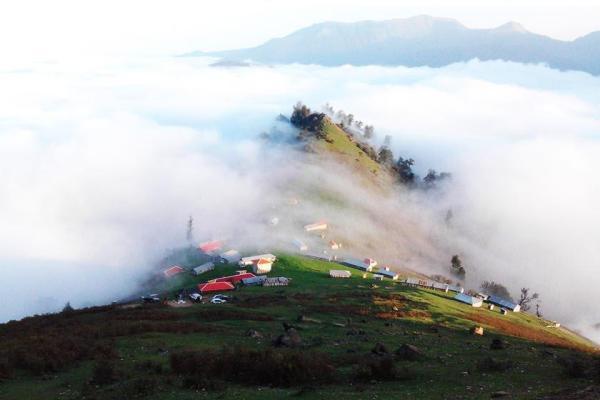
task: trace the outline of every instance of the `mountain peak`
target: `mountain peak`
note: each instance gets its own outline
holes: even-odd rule
[[[507,33],[528,33],[528,32],[524,27],[523,25],[519,23],[514,21],[510,21],[494,29],[494,31],[498,32]]]

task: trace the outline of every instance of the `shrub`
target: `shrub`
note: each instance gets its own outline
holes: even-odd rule
[[[104,385],[112,383],[117,380],[117,374],[114,363],[107,360],[102,360],[97,362],[93,370],[92,376],[91,383],[98,385]]]
[[[382,381],[405,380],[411,379],[415,376],[414,372],[409,369],[405,366],[398,368],[392,356],[376,357],[371,357],[363,358],[355,368],[354,374],[354,378],[360,381],[370,381],[375,380]]]
[[[273,349],[259,350],[237,347],[235,348],[224,348],[219,351],[189,351],[172,354],[170,360],[171,367],[174,372],[185,376],[188,385],[193,384],[205,385],[216,379],[254,385],[268,385],[284,387],[295,386],[300,384],[325,382],[333,378],[334,369],[326,356],[316,352]]]
[[[487,357],[478,362],[478,366],[481,371],[488,372],[503,372],[508,370],[513,367],[513,362],[510,360],[498,360],[491,357]]]

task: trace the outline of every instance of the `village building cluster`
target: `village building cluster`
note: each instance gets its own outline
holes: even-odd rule
[[[212,240],[198,244],[198,251],[212,259],[191,269],[191,273],[197,276],[215,270],[219,264],[236,264],[241,268],[236,274],[217,278],[198,284],[193,294],[197,296],[189,298],[196,299],[203,294],[234,290],[238,285],[271,287],[278,286],[286,286],[290,284],[291,279],[279,276],[269,276],[277,259],[273,254],[260,254],[248,256],[242,256],[238,250],[232,249],[223,251],[225,242],[221,240]],[[453,300],[479,309],[487,302],[489,311],[499,307],[502,314],[506,314],[510,311],[519,312],[521,307],[512,301],[495,296],[482,293],[471,295],[466,293],[463,287],[421,278],[411,277],[401,280],[400,275],[386,266],[379,266],[378,262],[372,258],[362,258],[340,257],[337,253],[324,250],[320,252],[309,252],[309,246],[302,240],[298,238],[291,241],[296,251],[305,256],[324,261],[332,262],[361,272],[362,277],[366,278],[370,275],[372,279],[382,281],[386,279],[398,282],[407,286],[455,293]],[[304,225],[304,232],[313,235],[318,235],[330,250],[338,250],[342,249],[342,244],[334,240],[327,238],[326,232],[329,226],[326,220]],[[172,265],[161,272],[165,278],[169,279],[188,270],[178,265]],[[343,279],[351,278],[353,273],[349,270],[337,269],[330,269],[329,274],[330,278]],[[279,217],[273,217],[268,220],[269,225],[276,226],[279,222]],[[227,301],[221,297],[219,303]]]

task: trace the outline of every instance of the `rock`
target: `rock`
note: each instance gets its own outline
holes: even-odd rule
[[[491,394],[491,398],[500,398],[510,396],[510,393],[509,393],[505,391],[496,391]]]
[[[506,344],[502,339],[498,338],[494,338],[491,343],[490,345],[490,349],[493,350],[502,350],[506,348]]]
[[[273,344],[279,347],[297,347],[302,345],[302,340],[300,336],[297,331],[293,328],[287,328],[286,333],[281,335],[276,338]]]
[[[419,359],[423,355],[420,349],[414,345],[406,344],[402,344],[395,352],[396,357],[401,360],[413,361]]]
[[[378,343],[373,347],[374,348],[370,351],[374,354],[381,356],[389,354],[389,352],[384,344],[380,343]]]
[[[470,331],[473,335],[477,335],[482,336],[484,335],[484,331],[483,327],[479,326],[475,326],[471,328]]]
[[[262,339],[263,337],[263,335],[258,331],[253,329],[249,329],[246,333],[246,336],[249,337],[256,339]]]

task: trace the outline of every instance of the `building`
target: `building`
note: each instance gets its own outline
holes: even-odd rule
[[[192,270],[195,275],[199,275],[209,271],[214,270],[215,266],[213,262],[208,262],[204,264],[203,264],[192,269]]]
[[[389,278],[393,280],[398,280],[399,278],[399,274],[395,272],[390,270],[388,267],[385,267],[381,269],[376,273],[388,278]]]
[[[272,254],[260,254],[262,255],[257,255],[246,257],[242,257],[238,263],[241,266],[248,266],[253,264],[260,259],[265,259],[275,263],[276,259],[276,256]]]
[[[255,277],[246,278],[242,279],[242,283],[246,286],[257,286],[262,285],[265,279],[267,279],[266,276],[253,276]]]
[[[199,292],[203,293],[234,290],[235,286],[229,282],[222,282],[210,281],[208,282],[199,284],[197,287]]]
[[[269,260],[265,259],[259,259],[253,264],[252,269],[255,274],[265,274],[270,272],[271,271],[273,262]]]
[[[327,230],[328,226],[326,222],[324,221],[320,221],[312,224],[305,225],[304,228],[306,232],[318,231]]]
[[[294,239],[293,241],[293,245],[300,251],[306,251],[308,250],[308,246],[305,243],[298,239]]]
[[[212,240],[214,241],[210,241],[204,242],[198,245],[198,249],[202,252],[206,254],[212,254],[216,252],[221,249],[223,245],[222,241],[218,240]]]
[[[290,279],[285,277],[268,277],[270,278],[266,278],[263,282],[263,287],[286,286],[290,285],[289,284]]]
[[[464,288],[463,288],[459,286],[455,286],[449,285],[448,288],[448,290],[453,292],[461,294],[464,293]]]
[[[379,280],[382,281],[384,277],[383,275],[377,273],[373,275],[373,279],[375,280]]]
[[[218,278],[213,280],[213,281],[218,282],[228,282],[232,284],[235,284],[242,281],[244,279],[253,277],[256,276],[252,273],[247,272],[243,271],[237,271],[239,272],[235,275],[227,276]]]
[[[170,278],[185,271],[184,268],[181,267],[177,265],[174,265],[169,267],[163,271],[162,272],[165,278]]]
[[[369,263],[366,263],[363,261],[355,259],[344,259],[342,263],[350,267],[358,269],[363,271],[370,272],[373,270],[373,266]],[[370,259],[365,259],[368,260]]]
[[[219,256],[222,262],[227,263],[237,263],[241,260],[241,256],[239,252],[236,250],[232,249],[227,251],[220,254]]]
[[[330,277],[335,278],[350,278],[352,275],[350,271],[344,270],[330,270],[329,273]]]
[[[368,265],[372,268],[378,265],[377,261],[373,259],[369,258],[365,258],[363,262],[367,265]]]
[[[490,295],[486,301],[493,304],[505,309],[515,312],[519,312],[520,310],[520,305],[513,302],[513,301],[499,297],[494,295]]]
[[[465,293],[459,293],[453,298],[458,301],[469,305],[473,307],[481,307],[483,303],[482,299],[464,294]]]
[[[476,297],[478,297],[485,301],[489,298],[489,295],[488,295],[480,292],[476,294]]]

